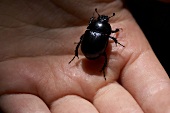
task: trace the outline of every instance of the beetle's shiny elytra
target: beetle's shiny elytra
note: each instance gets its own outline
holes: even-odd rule
[[[106,81],[105,72],[105,68],[107,65],[107,55],[105,51],[108,44],[108,42],[109,38],[113,40],[114,40],[115,43],[120,45],[124,47],[124,45],[120,44],[115,37],[111,37],[110,35],[111,33],[115,33],[119,31],[119,29],[113,30],[111,28],[110,24],[108,23],[109,19],[115,15],[115,13],[113,13],[113,15],[109,17],[104,15],[100,15],[97,11],[97,7],[95,10],[95,11],[98,15],[98,17],[96,20],[94,16],[90,18],[89,24],[84,34],[80,37],[80,41],[77,44],[75,51],[75,55],[69,63],[69,64],[73,61],[75,57],[78,57],[78,50],[81,44],[81,50],[84,55],[87,59],[92,60],[96,59],[101,56],[103,56],[105,57],[105,61],[101,70],[103,73],[105,79]]]

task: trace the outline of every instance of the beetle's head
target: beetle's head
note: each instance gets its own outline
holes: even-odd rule
[[[97,20],[101,22],[108,22],[110,20],[108,19],[112,17],[116,14],[114,12],[113,15],[109,17],[110,16],[100,15],[97,11],[97,7],[95,10],[98,15],[98,16]]]
[[[109,17],[104,15],[100,15],[97,19],[98,21],[103,22],[108,22],[109,21]]]

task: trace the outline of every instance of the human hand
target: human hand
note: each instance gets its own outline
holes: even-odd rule
[[[70,113],[74,112],[93,113],[144,113],[166,113],[170,112],[170,100],[169,96],[170,92],[170,85],[169,78],[153,52],[145,37],[138,26],[135,21],[126,8],[123,7],[123,3],[117,0],[112,2],[76,1],[72,0],[68,1],[58,0],[49,1],[45,0],[28,1],[24,0],[20,1],[4,0],[0,2],[0,23],[1,27],[0,34],[0,87],[0,107],[4,113],[32,113],[36,112],[45,113]],[[108,65],[106,69],[106,82],[99,71],[103,63],[103,58],[102,57],[94,61],[87,61],[80,51],[79,59],[76,58],[70,65],[68,63],[74,55],[75,46],[73,42],[77,42],[86,29],[89,19],[92,15],[95,8],[98,8],[98,12],[101,14],[110,15],[115,11],[116,15],[110,19],[110,22],[112,29],[121,28],[123,29],[116,35],[118,41],[126,47],[119,46],[115,47],[115,43],[110,42],[107,49],[108,59]]]

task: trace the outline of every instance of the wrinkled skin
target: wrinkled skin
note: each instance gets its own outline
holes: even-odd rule
[[[124,6],[122,1],[118,0],[108,0],[104,1],[90,0],[83,1],[73,0],[50,0],[1,0],[0,5],[0,79],[0,109],[6,113],[92,113],[166,113],[170,112],[170,83],[169,78],[158,60],[141,30],[129,12]],[[106,69],[106,82],[100,70],[104,61],[103,57],[93,61],[88,61],[79,50],[79,59],[75,58],[71,64],[68,63],[74,55],[75,46],[73,42],[78,42],[80,37],[84,32],[88,24],[89,19],[93,14],[95,8],[98,8],[98,12],[101,14],[110,15],[114,12],[116,15],[112,18],[109,21],[112,27],[112,29],[121,28],[120,32],[115,34],[118,41],[126,47],[118,45],[116,46],[113,41],[109,41],[109,46],[107,47],[108,61],[108,65]]]

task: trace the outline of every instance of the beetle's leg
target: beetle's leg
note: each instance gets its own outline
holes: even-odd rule
[[[94,16],[90,18],[89,24],[91,24],[94,20]]]
[[[82,35],[79,42],[75,44],[77,44],[75,51],[75,55],[69,63],[69,64],[73,61],[75,57],[79,58],[78,55],[78,50],[82,40],[83,36],[84,35]]]
[[[110,37],[113,41],[114,39],[115,44],[116,42],[116,47],[118,43],[120,45],[124,47],[125,47],[125,46],[118,42],[116,38],[110,36],[109,39]]]
[[[107,65],[107,55],[105,51],[103,54],[103,55],[105,58],[105,59],[101,72],[102,70],[104,78],[106,81],[105,70],[105,69]]]
[[[113,30],[110,32],[114,33],[119,32],[119,29],[117,29],[113,31]]]
[[[94,20],[95,16],[94,18],[94,12],[93,15],[90,19],[89,24],[91,24]]]

